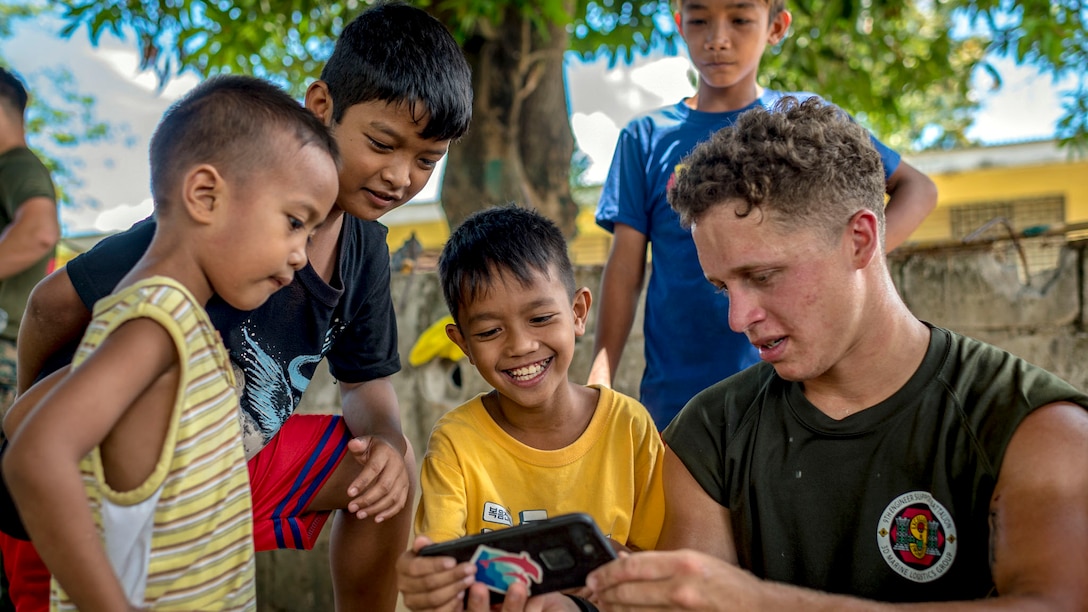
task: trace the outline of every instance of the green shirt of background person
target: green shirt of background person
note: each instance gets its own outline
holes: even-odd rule
[[[7,323],[0,332],[0,416],[9,408],[15,389],[15,346],[19,325],[29,294],[38,281],[44,277],[59,236],[59,225],[54,187],[48,170],[37,156],[27,148],[24,116],[29,95],[17,74],[0,67],[0,307],[7,315]]]

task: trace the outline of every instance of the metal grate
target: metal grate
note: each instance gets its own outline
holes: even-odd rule
[[[954,238],[976,240],[1010,239],[1014,235],[1018,236],[1028,270],[1021,270],[1022,277],[1027,281],[1027,276],[1056,268],[1061,248],[1056,248],[1052,239],[1030,239],[1030,230],[1062,225],[1065,221],[1065,200],[1063,195],[984,202],[952,207],[950,211],[951,233]],[[1027,231],[1029,236],[1022,236]]]

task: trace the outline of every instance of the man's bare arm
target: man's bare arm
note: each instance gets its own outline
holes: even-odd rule
[[[657,548],[661,550],[682,549],[693,549],[713,556],[735,565],[737,558],[729,510],[710,497],[689,472],[677,455],[671,449],[666,448],[662,474],[665,496],[665,517]]]
[[[633,323],[645,278],[647,239],[645,235],[631,227],[618,222],[615,226],[612,247],[602,275],[593,352],[593,360],[587,383],[611,386]]]
[[[17,344],[17,359],[18,393],[25,392],[35,381],[52,355],[80,337],[91,319],[91,314],[77,294],[65,268],[61,268],[39,282],[30,295],[20,328]]]
[[[0,280],[10,277],[27,269],[52,252],[60,236],[60,231],[55,200],[42,196],[28,199],[17,207],[11,223],[0,232]]]

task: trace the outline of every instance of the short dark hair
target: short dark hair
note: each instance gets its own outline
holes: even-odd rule
[[[742,114],[733,126],[721,129],[684,159],[674,185],[668,192],[668,201],[686,227],[696,223],[710,208],[729,202],[741,201],[747,204],[736,213],[743,218],[757,208],[762,215],[788,227],[813,227],[824,230],[830,237],[837,234],[858,210],[866,207],[876,213],[883,238],[885,178],[882,162],[867,131],[840,109],[815,97],[800,102],[794,97],[784,97],[770,110],[757,107]]]
[[[338,147],[326,126],[312,113],[274,84],[250,76],[226,75],[213,77],[200,84],[168,109],[156,129],[150,143],[151,189],[157,207],[174,196],[179,176],[195,164],[209,163],[226,176],[243,180],[254,170],[271,167],[283,152],[283,142],[277,137],[292,136],[301,148],[312,144],[327,153],[339,167],[340,161]]]
[[[786,9],[786,0],[759,0],[764,4],[768,6],[770,20],[773,20],[778,14]],[[674,0],[675,11],[679,11],[682,7],[684,0]]]
[[[406,104],[411,116],[418,121],[427,116],[427,122],[420,134],[423,139],[452,140],[460,138],[468,129],[472,111],[472,85],[470,68],[459,46],[443,24],[421,9],[399,2],[381,2],[360,14],[342,31],[320,77],[327,85],[333,102],[333,120],[339,122],[348,108],[354,105],[377,100],[393,104]]]
[[[576,290],[573,268],[568,254],[566,241],[557,224],[536,212],[512,204],[474,212],[452,232],[439,257],[438,271],[445,301],[454,320],[459,323],[459,312],[462,305],[477,298],[486,291],[502,272],[509,272],[525,286],[532,284],[534,271],[549,278],[554,270],[572,298]]]
[[[0,102],[8,106],[21,116],[24,114],[28,99],[28,95],[24,84],[17,74],[0,66]]]

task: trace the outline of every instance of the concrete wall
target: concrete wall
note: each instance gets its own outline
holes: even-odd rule
[[[1007,243],[892,253],[890,260],[893,277],[908,305],[919,318],[993,343],[1060,375],[1079,388],[1088,390],[1088,311],[1088,259],[1085,254],[1088,241],[1070,245],[1054,244],[1061,251],[1058,269],[1032,277],[1027,284],[1021,283],[1016,247]],[[447,313],[433,272],[394,276],[391,289],[397,312],[403,371],[394,377],[405,429],[420,456],[425,448],[427,436],[437,416],[488,388],[466,359],[456,363],[441,359],[418,367],[407,366],[407,356],[420,332]],[[257,555],[260,605],[263,611],[332,610],[327,569],[327,540],[323,540],[315,552],[279,551]],[[614,387],[635,396],[642,367],[641,307],[620,367],[621,374]],[[339,394],[323,366],[304,398],[304,411],[336,411]],[[591,316],[586,336],[578,340],[571,376],[576,380],[586,379],[596,316]],[[599,287],[600,266],[578,268],[578,282],[594,291]]]

